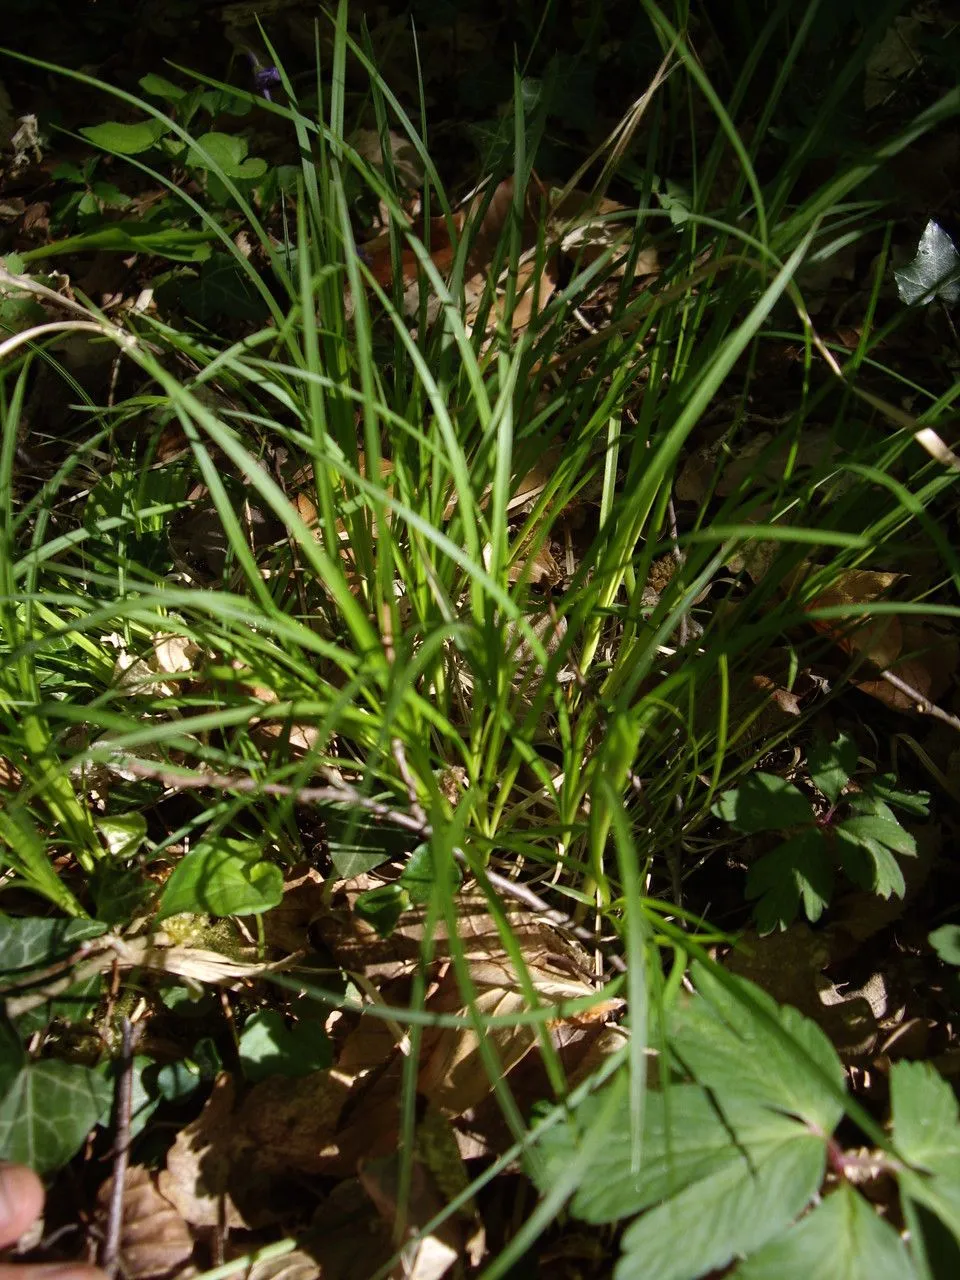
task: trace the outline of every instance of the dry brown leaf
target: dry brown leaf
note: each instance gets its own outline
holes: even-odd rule
[[[301,864],[290,869],[285,880],[282,901],[263,916],[265,943],[287,956],[309,946],[308,931],[311,920],[322,909],[325,900],[324,879],[313,866]]]
[[[212,1092],[199,1117],[180,1131],[168,1153],[166,1167],[158,1176],[159,1191],[187,1223],[197,1227],[246,1228],[250,1225],[237,1207],[228,1190],[239,1153],[237,1142],[238,1136],[233,1117],[235,1087],[229,1075],[222,1074],[215,1082]]]
[[[242,1280],[320,1280],[321,1272],[318,1261],[302,1250],[295,1250],[278,1258],[261,1260],[237,1274],[242,1276]]]
[[[357,895],[377,882],[366,875],[345,883],[333,898],[333,906],[319,916],[313,925],[342,967],[381,983],[381,998],[388,1004],[403,1004],[403,985],[419,967],[426,907],[415,907],[403,914],[390,938],[382,938],[350,909]],[[476,1032],[467,1026],[450,1028],[428,1027],[422,1035],[418,1091],[448,1117],[462,1116],[488,1097],[491,1087]],[[456,920],[479,1010],[487,1017],[511,1015],[529,1008],[522,984],[482,895],[465,891],[456,897]],[[510,911],[510,925],[524,959],[533,988],[544,1003],[552,1004],[590,996],[595,992],[585,951],[529,912]],[[385,1020],[363,1019],[345,1041],[337,1064],[354,1077],[392,1066],[375,1084],[374,1095],[386,1118],[395,1109],[399,1067],[396,1034]],[[440,920],[431,936],[435,969],[425,1008],[431,1012],[466,1015],[467,1010],[454,965],[450,961],[446,923]],[[496,1051],[504,1075],[512,1071],[537,1045],[537,1033],[532,1024],[489,1028],[485,1042]],[[597,1014],[596,1033],[617,1012],[622,1002],[610,1001]],[[561,1018],[548,1030],[558,1044],[569,1031],[568,1020]]]
[[[419,1241],[410,1241],[404,1249],[401,1263],[392,1274],[399,1280],[440,1280],[463,1253],[464,1245],[463,1234],[456,1218],[450,1217],[432,1234]],[[398,1191],[400,1179],[401,1157],[395,1152],[389,1156],[362,1162],[358,1175],[360,1182],[386,1224],[394,1228],[399,1208]],[[411,1235],[443,1210],[445,1203],[423,1167],[417,1162],[413,1162],[405,1207],[407,1235]]]
[[[122,1219],[119,1256],[121,1271],[126,1280],[148,1280],[155,1277],[175,1276],[192,1257],[194,1241],[187,1224],[174,1206],[158,1189],[149,1170],[142,1166],[132,1166],[127,1170],[123,1188]],[[113,1189],[113,1177],[102,1185],[98,1194],[99,1218],[104,1222]]]
[[[323,1280],[368,1280],[382,1268],[394,1253],[391,1230],[377,1212],[356,1177],[348,1177],[338,1184],[313,1216],[310,1229],[311,1251],[320,1263]]]
[[[411,141],[405,136],[390,130],[386,136],[393,168],[400,185],[412,190],[419,188],[424,176],[422,159]],[[375,130],[358,129],[350,136],[349,141],[356,152],[381,174],[386,172],[380,132]]]
[[[635,231],[635,223],[630,219],[611,216],[628,212],[625,206],[609,198],[597,198],[593,193],[574,189],[550,209],[551,224],[559,238],[562,251],[587,266],[612,248],[621,250],[614,258],[623,258],[627,246]],[[657,275],[660,269],[657,249],[653,244],[640,249],[637,255],[634,274],[638,277]],[[619,261],[609,272],[613,278],[621,278],[626,270],[626,261]]]
[[[266,1169],[280,1170],[292,1168],[305,1172],[325,1172],[340,1159],[337,1129],[344,1106],[350,1096],[354,1078],[341,1070],[322,1070],[297,1078],[271,1077],[254,1086],[247,1094],[237,1111],[234,1122],[246,1141],[256,1149],[258,1163]]]

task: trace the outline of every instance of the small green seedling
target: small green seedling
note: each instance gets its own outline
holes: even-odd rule
[[[890,774],[879,777],[855,790],[847,790],[857,762],[857,747],[851,738],[842,734],[832,743],[818,742],[809,750],[808,778],[826,803],[810,797],[784,778],[764,772],[753,773],[740,787],[722,793],[712,811],[742,833],[784,832],[788,839],[754,863],[747,878],[746,895],[755,900],[754,917],[761,934],[785,928],[796,918],[801,901],[808,920],[817,921],[831,898],[838,868],[855,884],[886,898],[904,895],[904,878],[896,855],[915,856],[917,842],[900,824],[890,805],[925,816],[929,797],[924,793],[912,795],[895,790]]]

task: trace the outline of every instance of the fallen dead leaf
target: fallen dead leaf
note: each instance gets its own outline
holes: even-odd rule
[[[200,1115],[180,1131],[168,1153],[166,1167],[159,1173],[158,1186],[161,1194],[177,1211],[184,1221],[195,1227],[244,1228],[250,1226],[234,1202],[228,1190],[238,1155],[237,1136],[233,1120],[235,1086],[230,1076],[222,1073],[215,1082],[211,1094]]]
[[[121,1271],[126,1280],[147,1280],[175,1275],[192,1258],[194,1242],[187,1223],[174,1206],[158,1189],[149,1170],[143,1166],[128,1167],[123,1187],[122,1219],[119,1256]],[[112,1176],[102,1185],[98,1194],[99,1218],[102,1224],[105,1220],[113,1189]]]

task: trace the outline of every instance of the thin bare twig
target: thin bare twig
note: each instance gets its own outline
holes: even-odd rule
[[[923,694],[891,671],[883,668],[879,673],[881,678],[911,699],[918,712],[939,720],[960,732],[960,718],[946,711],[934,703]]]
[[[322,787],[296,787],[285,784],[264,782],[247,776],[233,776],[213,773],[169,770],[136,760],[125,759],[115,766],[142,778],[158,781],[171,790],[195,790],[199,789],[232,790],[247,794],[265,794],[291,798],[299,804],[353,804],[374,816],[427,839],[433,835],[433,827],[426,819],[422,820],[370,798],[346,783]],[[567,931],[592,949],[595,945],[595,936],[562,911],[551,906],[532,890],[493,871],[474,867],[463,850],[456,847],[453,851],[457,861],[481,881],[486,880],[490,887],[530,908],[556,927]],[[608,958],[612,968],[621,973],[626,973],[626,964],[618,955],[612,954]]]
[[[102,1268],[112,1280],[118,1275],[120,1266],[120,1243],[123,1220],[123,1204],[129,1157],[134,1061],[134,1054],[143,1029],[142,1024],[134,1024],[124,1016],[122,1023],[122,1047],[121,1068],[116,1087],[115,1102],[115,1135],[113,1176],[106,1228],[100,1262]]]
[[[392,743],[392,753],[402,780],[407,792],[411,815],[423,825],[427,825],[427,819],[426,814],[419,801],[415,781],[408,766],[403,745],[398,738],[393,738]]]

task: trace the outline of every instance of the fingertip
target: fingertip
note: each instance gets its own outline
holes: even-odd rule
[[[44,1188],[38,1176],[26,1166],[13,1164],[0,1164],[0,1247],[14,1243],[41,1214],[44,1202]]]

